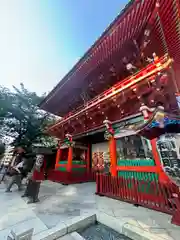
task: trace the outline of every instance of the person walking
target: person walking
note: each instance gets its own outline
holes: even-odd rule
[[[2,176],[0,180],[0,185],[2,182],[6,182],[6,176],[8,175],[11,165],[14,161],[14,159],[17,157],[15,156],[16,154],[14,151],[12,158],[9,163],[8,165],[4,165],[3,163],[2,169],[2,173],[1,171],[2,175]]]
[[[36,156],[36,160],[32,169],[28,176],[28,183],[24,193],[22,196],[22,198],[27,197],[29,198],[29,202],[28,200],[27,204],[35,203],[39,202],[38,193],[39,195],[40,185],[42,180],[44,180],[44,175],[42,170],[44,167],[45,162],[44,160],[44,156],[41,154],[40,154]]]
[[[9,169],[9,171],[8,171],[11,177],[11,179],[6,189],[6,192],[11,192],[11,189],[14,184],[16,184],[18,186],[18,190],[21,191],[22,187],[21,184],[24,172],[23,166],[24,168],[25,155],[25,151],[22,147],[18,147],[15,151],[15,156],[10,164]]]
[[[21,191],[22,189],[22,174],[24,161],[22,160],[21,162],[16,165],[17,166],[12,167],[11,172],[12,176],[10,181],[7,187],[6,192],[11,192],[11,189],[14,184],[16,184],[18,186],[18,190]]]

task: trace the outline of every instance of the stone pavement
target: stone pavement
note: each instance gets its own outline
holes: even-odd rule
[[[117,231],[122,226],[128,225],[132,228],[137,228],[145,232],[150,233],[155,235],[155,238],[152,238],[152,240],[156,240],[160,237],[165,240],[180,240],[180,227],[171,224],[171,216],[158,212],[141,207],[136,207],[130,204],[123,202],[104,197],[102,198],[97,198],[98,219],[99,221],[103,220],[103,223]],[[119,220],[119,224],[117,226],[117,220]]]
[[[21,199],[20,194],[14,189],[12,193],[4,193],[4,185],[0,183],[0,240],[7,239],[7,236],[12,228],[16,231],[25,230],[33,227],[35,235],[46,230],[51,229],[62,223],[64,223],[69,220],[83,215],[96,213],[98,221],[114,229],[120,231],[121,226],[132,226],[141,229],[146,232],[154,234],[156,236],[155,240],[159,237],[166,240],[178,240],[180,235],[180,227],[170,224],[171,216],[140,207],[137,208],[130,204],[111,199],[104,197],[99,197],[95,195],[95,183],[88,183],[65,186],[47,181],[42,183],[40,191],[40,203],[29,205],[26,204],[26,199]]]

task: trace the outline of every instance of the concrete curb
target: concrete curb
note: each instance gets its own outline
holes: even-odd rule
[[[168,235],[165,231],[160,234],[154,234],[150,232],[146,229],[143,229],[135,220],[128,218],[117,219],[117,218],[110,216],[102,212],[98,212],[97,215],[97,221],[116,231],[121,234],[123,234],[128,237],[134,240],[174,240],[173,238]]]
[[[122,234],[123,234],[128,237],[133,239],[134,240],[173,240],[173,238],[165,234],[160,234],[163,236],[159,236],[156,234],[154,234],[145,230],[144,229],[134,225],[127,223],[122,227]]]
[[[161,233],[156,234],[152,233],[146,229],[145,229],[136,221],[131,218],[126,218],[118,219],[102,212],[98,212],[95,214],[87,214],[83,216],[76,217],[67,221],[63,223],[58,224],[57,226],[51,229],[46,230],[38,234],[33,236],[33,240],[54,240],[69,234],[70,236],[76,240],[83,240],[85,239],[76,232],[76,231],[82,228],[85,228],[96,222],[96,220],[101,223],[114,230],[121,234],[123,234],[128,237],[133,239],[134,240],[173,240],[173,238],[168,235],[165,231],[161,231]]]
[[[70,234],[74,239],[75,240],[85,240],[81,235],[76,232],[74,232]]]
[[[54,240],[59,238],[67,234],[74,232],[79,229],[82,228],[88,227],[90,225],[95,223],[96,221],[96,215],[94,214],[89,215],[89,214],[87,215],[76,217],[67,221],[63,223],[57,224],[56,227],[46,230],[35,235],[34,235],[32,239],[35,240]],[[76,234],[76,239],[82,240],[83,239],[77,232]],[[73,236],[74,237],[75,239],[75,236]]]

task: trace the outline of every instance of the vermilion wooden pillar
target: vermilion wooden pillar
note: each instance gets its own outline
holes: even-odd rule
[[[60,159],[61,157],[62,149],[58,148],[56,155],[56,158],[55,169],[58,168]]]
[[[110,156],[111,168],[110,166],[111,175],[115,177],[117,176],[117,162],[116,145],[116,141],[114,137],[114,130],[112,126],[112,123],[107,119],[103,121],[104,124],[106,128],[105,137],[108,141],[109,139],[109,148]]]
[[[111,175],[115,177],[117,176],[117,161],[116,146],[116,141],[113,135],[109,140],[109,149],[110,153],[111,167]]]
[[[158,151],[157,152],[157,148],[156,143],[157,139],[153,139],[149,142],[151,142],[152,152],[154,157],[155,163],[156,166],[161,168],[161,163]]]
[[[69,146],[68,155],[67,169],[68,172],[71,172],[72,171],[72,167],[73,153],[73,147],[71,146]]]

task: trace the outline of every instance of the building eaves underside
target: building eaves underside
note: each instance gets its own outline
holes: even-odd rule
[[[165,53],[167,53],[174,58],[176,65],[180,64],[180,54],[179,7],[179,0],[160,0],[159,3],[160,6],[158,12],[155,11],[157,1],[153,0],[138,1],[132,1],[129,5],[116,19],[93,46],[68,74],[47,97],[41,105],[44,110],[63,116],[82,105],[113,85],[118,81],[123,80],[126,76],[125,68],[121,60],[126,56],[133,61],[133,55],[135,51],[134,39],[139,45],[143,44],[143,33],[146,28],[150,28],[151,31],[150,42],[147,48],[146,54],[147,56],[153,53],[154,51],[161,56]],[[113,67],[116,71],[111,71]]]
[[[64,118],[48,129],[48,133],[61,139],[63,139],[67,132],[74,136],[91,131],[95,131],[103,126],[103,121],[107,118],[114,123],[115,122],[130,116],[138,113],[141,105],[141,103],[147,103],[148,106],[154,107],[161,102],[164,106],[166,110],[177,109],[177,103],[174,94],[173,83],[172,85],[171,78],[172,65],[173,61],[167,54],[165,56],[159,59],[157,63],[152,63],[145,67],[140,71],[136,73],[119,83],[118,83],[89,102],[83,107]],[[165,99],[169,99],[168,101]]]
[[[131,1],[108,28],[105,31],[102,35],[74,67],[58,84],[50,93],[44,100],[41,104],[41,108],[45,110],[61,116],[63,116],[71,109],[75,108],[79,105],[83,103],[86,98],[84,100],[83,92],[79,93],[79,89],[86,88],[86,94],[91,88],[91,84],[96,85],[100,90],[94,89],[94,93],[92,92],[88,95],[88,100],[117,82],[117,78],[112,82],[114,83],[106,84],[107,80],[110,76],[109,71],[111,71],[111,67],[117,60],[117,58],[119,62],[119,54],[124,47],[124,43],[128,42],[128,40],[135,36],[141,27],[141,31],[154,8],[154,1],[145,1],[146,2],[140,3],[143,1]],[[63,95],[69,95],[71,92],[71,99],[76,94],[78,99],[74,99],[69,104],[68,101],[62,103],[63,98],[67,100],[67,96]],[[144,20],[141,19],[139,28],[137,24],[133,26],[129,23],[134,20],[138,21],[141,16],[142,19],[142,15],[146,16]],[[104,71],[108,68],[108,72],[104,77],[104,84],[102,84],[101,77],[99,71]],[[132,44],[129,45],[127,44],[126,52]],[[92,82],[88,79],[91,78]]]

